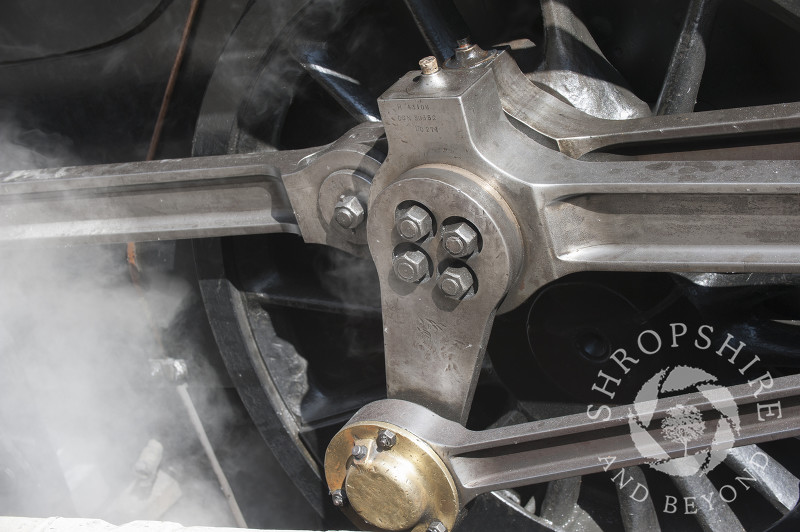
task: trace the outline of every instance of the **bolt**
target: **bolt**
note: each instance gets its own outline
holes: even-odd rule
[[[332,501],[334,506],[341,507],[345,505],[346,501],[346,497],[344,493],[340,488],[331,492]]]
[[[468,224],[464,222],[460,222],[454,224],[448,225],[443,229],[442,236],[442,240],[445,248],[450,255],[456,257],[464,257],[469,255],[476,251],[478,242],[478,233]]]
[[[456,43],[458,48],[466,48],[472,45],[470,38],[461,38],[463,39],[458,39]]]
[[[360,460],[364,459],[367,455],[368,451],[367,447],[363,445],[354,445],[351,454],[356,460]]]
[[[447,528],[445,526],[442,522],[438,520],[433,520],[430,524],[427,529],[427,532],[447,532]]]
[[[454,299],[460,299],[465,296],[473,285],[474,281],[472,274],[467,268],[461,267],[449,267],[441,274],[438,284],[443,293],[448,297]]]
[[[426,210],[417,205],[410,206],[410,208],[400,211],[396,217],[395,225],[400,235],[405,239],[411,241],[417,241],[427,236],[432,231],[432,222],[431,217]]]
[[[394,271],[399,278],[406,282],[413,283],[420,281],[429,273],[429,262],[427,257],[422,251],[413,250],[407,251],[396,257],[393,262],[393,267]]]
[[[434,74],[439,71],[438,60],[433,56],[429,56],[424,58],[419,61],[419,65],[421,68],[422,74],[427,75]]]
[[[334,211],[334,217],[337,223],[344,228],[349,229],[354,229],[360,225],[363,221],[366,213],[365,209],[361,202],[354,195],[342,196],[335,206]]]
[[[393,431],[386,429],[380,431],[378,435],[377,440],[378,447],[382,450],[388,450],[395,446],[397,440],[396,435]]]

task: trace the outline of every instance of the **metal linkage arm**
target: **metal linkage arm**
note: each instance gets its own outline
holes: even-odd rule
[[[292,154],[240,155],[21,171],[0,174],[0,242],[35,241],[53,243],[95,242],[100,243],[216,236],[261,232],[300,232],[281,180],[281,172],[308,153]]]
[[[759,390],[759,382],[752,387],[747,384],[660,399],[656,405],[639,404],[615,407],[595,420],[585,413],[477,432],[468,430],[459,424],[443,418],[416,404],[397,400],[384,400],[366,406],[354,416],[350,424],[369,423],[388,423],[421,439],[446,463],[458,488],[462,505],[481,493],[621,468],[656,461],[661,461],[721,450],[723,458],[729,448],[800,435],[800,375],[774,378],[771,388]],[[725,424],[732,408],[738,417],[730,432],[710,429],[686,445],[662,436],[662,422],[677,405],[696,408],[701,413],[707,427]],[[635,426],[634,413],[651,407],[652,411],[646,427]],[[649,446],[634,443],[644,441],[638,434],[643,430],[653,440]]]
[[[372,148],[382,133],[380,126],[365,125],[356,128],[335,143],[322,148],[250,154],[7,172],[0,173],[0,244],[31,242],[66,244],[79,243],[110,243],[284,232],[300,234],[309,242],[325,243],[357,253],[363,247],[363,238],[353,228],[334,223],[336,202],[341,194],[361,195],[365,205],[368,184],[383,157]]]
[[[750,166],[742,166],[721,162],[683,163],[606,163],[586,164],[580,183],[539,187],[541,210],[553,247],[552,263],[559,275],[577,270],[771,272],[796,272],[800,267],[800,211],[796,202],[800,189],[800,167],[793,161],[754,161]]]

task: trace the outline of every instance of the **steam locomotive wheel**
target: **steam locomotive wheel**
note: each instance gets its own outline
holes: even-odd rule
[[[329,440],[360,406],[385,397],[381,314],[377,275],[372,263],[324,246],[309,245],[289,234],[194,241],[194,250],[206,310],[226,366],[258,430],[315,510],[336,525],[339,515],[322,480],[322,462]],[[641,331],[669,332],[673,324],[683,324],[687,335],[705,324],[714,328],[709,343],[723,346],[728,334],[743,342],[775,373],[796,371],[797,321],[800,309],[797,277],[777,276],[621,274],[600,273],[571,275],[543,288],[526,303],[496,320],[467,427],[477,429],[587,411],[604,399],[593,386],[599,369],[613,367],[616,348],[634,352]],[[381,92],[428,53],[411,17],[399,2],[377,6],[349,0],[334,7],[325,3],[252,3],[232,37],[208,89],[195,136],[195,155],[308,147],[332,141],[358,122],[377,119],[374,101]],[[630,473],[649,488],[649,505],[611,474],[564,480],[481,496],[472,503],[459,529],[559,530],[722,529],[763,529],[794,508],[800,467],[792,441],[781,441],[739,452],[702,480],[677,480],[643,466]],[[743,2],[720,7],[710,45],[697,109],[748,105],[796,98],[800,91],[800,76],[753,52],[766,42],[799,43],[795,30]],[[621,1],[607,7],[584,5],[583,19],[617,72],[640,100],[654,103],[687,7],[685,3],[666,6],[654,1],[644,10]],[[489,44],[510,42],[519,65],[540,65],[547,52],[544,47],[547,19],[540,8],[510,1],[489,8],[476,1],[458,3],[477,42]],[[700,361],[691,343],[681,343],[680,349],[659,351],[621,383],[614,401],[629,403],[651,376],[663,368],[692,365],[728,385],[744,379],[716,355]],[[669,146],[658,153],[607,153],[599,157],[695,158],[727,156],[734,159],[795,156],[788,138],[769,138],[758,146]],[[744,487],[737,479],[756,452],[769,458],[769,475]],[[758,67],[765,79],[779,71],[785,75],[767,91],[762,83],[741,81],[731,92],[726,67],[748,80],[747,69]],[[735,48],[751,62],[735,66],[713,51]],[[741,43],[742,26],[751,29],[753,42]],[[706,510],[699,501],[710,493],[717,495]],[[656,59],[642,57],[641,50],[650,50]],[[740,487],[734,498],[725,486]],[[554,83],[541,75],[538,83]]]

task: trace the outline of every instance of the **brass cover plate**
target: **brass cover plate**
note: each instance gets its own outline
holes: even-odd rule
[[[432,521],[439,520],[451,531],[459,511],[459,502],[456,486],[445,464],[424,441],[402,428],[383,422],[362,422],[346,426],[333,438],[326,451],[325,464],[326,479],[330,491],[343,490],[348,500],[342,510],[354,523],[364,530],[387,531],[410,530],[414,532],[425,532]],[[380,449],[376,442],[379,432],[387,428],[396,434],[396,444],[389,449]],[[363,445],[369,450],[364,458],[358,460],[352,456],[353,445]]]

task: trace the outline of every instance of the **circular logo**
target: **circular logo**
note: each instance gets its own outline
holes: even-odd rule
[[[684,477],[708,472],[724,460],[740,431],[740,425],[737,407],[728,389],[716,384],[718,378],[700,369],[686,366],[677,366],[660,371],[648,380],[639,391],[629,415],[629,424],[635,447],[644,458],[651,460],[649,466],[670,475]],[[666,416],[657,420],[653,419],[661,400],[667,396],[694,392],[702,394],[719,414],[719,420],[706,421],[699,410],[691,404],[676,404],[668,408]],[[671,458],[652,434],[660,434],[662,440],[682,444],[684,448],[684,456]],[[710,430],[714,430],[711,445],[692,454],[688,452],[689,444],[701,438]]]

